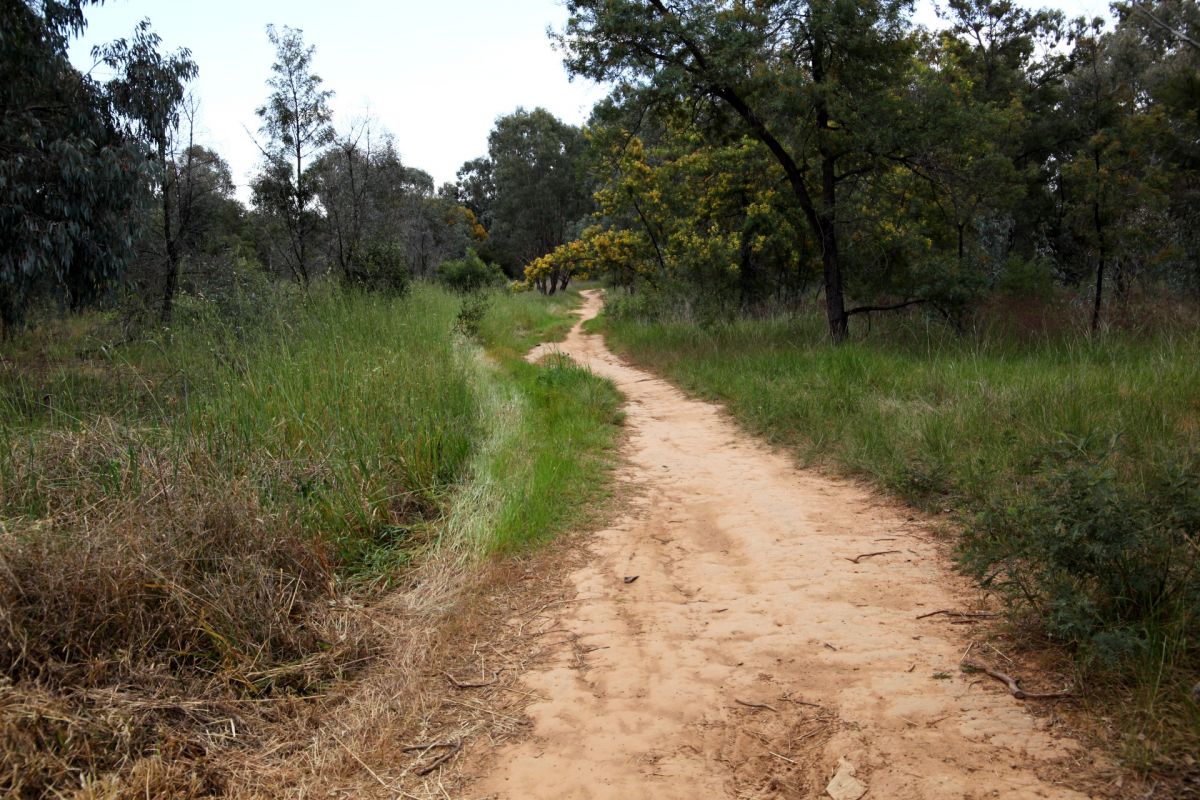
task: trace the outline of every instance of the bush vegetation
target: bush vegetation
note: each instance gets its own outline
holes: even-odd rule
[[[472,248],[462,258],[445,261],[438,267],[437,276],[446,286],[456,291],[466,293],[499,286],[506,282],[505,274],[499,266],[484,261]]]

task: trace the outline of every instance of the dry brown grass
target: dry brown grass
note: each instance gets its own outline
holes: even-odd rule
[[[376,638],[352,604],[341,602],[328,551],[285,517],[265,512],[250,485],[221,478],[202,452],[146,441],[140,434],[109,423],[80,432],[43,435],[10,457],[0,500],[5,527],[0,534],[0,706],[0,796],[33,798],[78,789],[86,797],[138,797],[197,797],[222,792],[224,780],[212,759],[279,715],[292,716],[284,699],[309,696],[363,662]]]
[[[479,764],[486,763],[496,745],[523,732],[528,726],[521,709],[535,698],[518,684],[521,674],[563,642],[555,623],[558,602],[567,591],[560,575],[581,555],[574,542],[569,540],[529,555],[493,562],[461,560],[446,552],[428,559],[410,574],[407,587],[390,594],[363,613],[381,633],[385,648],[358,680],[341,685],[308,709],[309,725],[301,734],[287,725],[276,726],[268,741],[254,751],[245,751],[227,790],[232,797],[258,798],[338,796],[431,799],[457,795]],[[460,742],[463,748],[430,772],[422,775],[447,749],[411,750],[413,745]],[[455,688],[448,675],[463,683],[488,683],[472,688]]]
[[[526,668],[563,641],[553,622],[564,591],[561,573],[581,555],[572,539],[533,553],[492,562],[446,550],[427,553],[387,595],[352,593],[336,577],[324,544],[306,537],[288,519],[267,514],[248,485],[222,483],[202,454],[167,452],[135,432],[110,424],[44,437],[14,462],[20,465],[0,491],[5,528],[0,534],[0,665],[11,678],[0,680],[0,796],[20,798],[59,796],[91,800],[227,797],[258,798],[327,796],[435,798],[463,784],[462,763],[479,763],[496,744],[525,730],[521,709],[534,698],[516,685]],[[464,748],[427,775],[418,774],[446,750],[410,751],[407,744],[461,741]],[[497,682],[476,688],[455,688],[446,674],[465,682]],[[38,515],[12,516],[17,508],[41,509]]]

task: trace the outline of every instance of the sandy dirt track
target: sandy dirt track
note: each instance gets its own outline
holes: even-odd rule
[[[591,537],[588,562],[569,577],[577,594],[561,606],[557,626],[568,634],[550,662],[523,677],[527,689],[540,698],[526,709],[534,724],[530,736],[500,749],[487,772],[473,784],[467,796],[505,798],[716,798],[824,797],[831,778],[840,771],[846,797],[888,798],[1083,798],[1046,777],[1091,763],[1083,747],[1050,734],[1046,724],[989,678],[961,673],[968,629],[943,616],[915,619],[933,610],[965,608],[971,594],[918,519],[858,486],[804,470],[736,428],[714,405],[692,400],[663,380],[624,364],[578,325],[557,348],[614,382],[627,397],[629,435],[620,477],[632,485],[634,500],[614,526]],[[592,318],[603,304],[599,292],[587,292],[582,319]],[[846,559],[880,551],[897,551],[852,562]]]

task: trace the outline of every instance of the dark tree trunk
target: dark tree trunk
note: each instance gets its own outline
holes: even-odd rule
[[[821,209],[818,215],[818,226],[821,245],[826,295],[827,318],[833,343],[840,344],[848,337],[848,316],[845,309],[841,269],[836,230],[836,155],[829,150],[824,140],[824,133],[830,129],[830,119],[828,111],[823,102],[818,102],[816,111],[821,140],[820,149],[822,156],[822,186]],[[814,58],[814,76],[819,78],[821,72],[819,59]]]
[[[163,232],[166,255],[166,270],[160,314],[160,323],[165,326],[170,324],[173,310],[173,301],[177,288],[179,272],[179,255],[177,238],[172,229],[173,201],[173,189],[172,182],[164,179],[162,196]],[[165,151],[160,147],[160,160],[165,172],[167,168]]]
[[[1094,332],[1099,329],[1101,318],[1106,255],[1104,239],[1104,229],[1100,207],[1100,199],[1098,194],[1093,203],[1093,219],[1097,237],[1098,258],[1093,310],[1090,329]],[[1099,151],[1095,150],[1093,156],[1098,177],[1100,170],[1100,158]]]
[[[821,238],[827,318],[831,336],[835,344],[840,344],[845,341],[848,335],[848,319],[845,309],[839,258],[833,220],[824,219],[822,223]]]

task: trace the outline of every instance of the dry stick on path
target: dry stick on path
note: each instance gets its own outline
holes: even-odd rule
[[[499,671],[493,672],[493,678],[487,681],[479,682],[464,682],[456,678],[448,672],[443,673],[449,681],[451,685],[458,689],[467,689],[488,687],[496,684],[498,680]]]
[[[427,752],[433,749],[444,748],[455,748],[457,739],[449,742],[433,742],[429,743],[405,746],[401,748],[402,752],[415,752],[420,751]]]
[[[443,764],[455,756],[462,749],[462,740],[458,739],[453,742],[451,747],[428,765],[415,772],[417,776],[425,776],[431,773]]]
[[[1027,691],[1022,689],[1017,681],[1008,675],[973,661],[964,661],[961,666],[966,669],[978,671],[1004,683],[1008,688],[1013,697],[1020,700],[1057,699],[1071,696],[1071,689],[1065,689],[1061,691],[1044,693]]]
[[[735,698],[736,703],[749,708],[769,710],[778,714],[778,710],[772,706],[766,704],[754,703]]]
[[[944,615],[962,618],[977,618],[982,619],[989,618],[993,618],[998,615],[993,612],[964,612],[947,609],[942,609],[917,616],[915,619],[919,620],[939,615]]]
[[[846,560],[856,564],[860,563],[860,559],[889,554],[900,553],[900,550],[889,550],[885,551],[881,551],[861,554],[853,558],[846,558]]]

